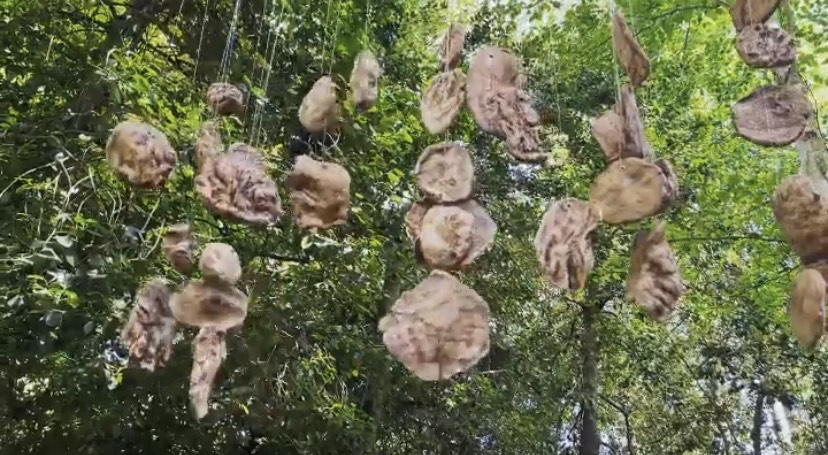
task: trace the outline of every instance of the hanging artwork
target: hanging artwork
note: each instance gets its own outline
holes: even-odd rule
[[[654,319],[659,322],[663,322],[673,314],[677,306],[678,301],[683,291],[683,287],[676,259],[666,240],[666,224],[662,221],[658,221],[650,232],[642,231],[636,234],[632,251],[631,263],[627,283],[627,298],[642,307]]]
[[[572,198],[550,201],[534,240],[534,244],[538,260],[549,282],[558,288],[571,291],[583,289],[586,284],[587,278],[594,265],[593,243],[599,220],[599,214],[586,202]]]
[[[242,91],[237,87],[232,84],[221,82],[211,84],[207,91],[207,100],[210,111],[214,114],[222,116],[233,115],[243,116],[245,112],[244,95]]]
[[[347,221],[350,204],[350,189],[351,179],[346,169],[338,164],[315,160],[305,155],[300,155],[296,160],[293,168],[286,181],[286,185],[290,192],[290,202],[295,223],[302,228],[318,228],[325,229],[338,225],[343,224]]]
[[[148,124],[129,121],[125,121],[116,125],[105,147],[106,158],[109,164],[120,178],[139,188],[156,188],[162,185],[170,175],[177,162],[177,155],[162,132]]]
[[[310,90],[303,99],[299,109],[299,116],[301,124],[307,131],[312,133],[329,131],[330,132],[336,130],[339,125],[339,118],[340,111],[337,99],[337,86],[329,76],[323,76],[316,81]]]
[[[366,111],[376,104],[378,97],[378,82],[381,72],[379,63],[374,55],[369,51],[361,51],[356,58],[350,79],[350,84],[353,100],[358,112],[362,112]]]
[[[733,119],[737,132],[746,139],[758,145],[769,146],[784,146],[789,145],[798,139],[812,119],[814,114],[813,107],[804,94],[801,87],[789,85],[771,85],[760,87],[732,106]]]
[[[127,346],[130,358],[138,362],[141,368],[151,371],[164,366],[171,356],[173,349],[173,340],[176,329],[176,322],[171,313],[169,303],[171,292],[166,281],[161,278],[155,278],[144,285],[138,292],[129,319],[120,336],[121,341]]]

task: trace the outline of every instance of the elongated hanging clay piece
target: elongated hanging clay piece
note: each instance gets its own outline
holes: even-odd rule
[[[435,76],[424,93],[420,104],[422,119],[426,127],[431,134],[439,134],[445,131],[452,123],[461,109],[465,100],[466,76],[459,68]]]
[[[337,86],[329,76],[323,76],[316,81],[309,92],[305,96],[300,106],[299,113],[300,122],[307,131],[313,133],[327,131],[332,131],[338,128],[339,124],[338,116],[340,111],[337,101]]]
[[[535,237],[534,244],[538,259],[550,283],[559,288],[571,291],[582,289],[586,284],[587,278],[594,265],[594,259],[592,246],[594,233],[596,232],[600,216],[588,203],[572,198],[550,201]]]
[[[735,0],[731,7],[730,12],[733,23],[736,30],[740,31],[744,28],[751,25],[761,24],[768,20],[773,14],[779,4],[780,0]]]
[[[465,41],[468,30],[465,26],[456,23],[452,23],[442,41],[440,66],[442,71],[447,72],[456,68],[460,62]]]
[[[361,51],[356,58],[350,79],[350,85],[354,102],[358,112],[364,112],[377,103],[378,96],[378,82],[381,72],[379,63],[374,55],[369,51]]]
[[[803,93],[801,87],[788,85],[772,85],[760,87],[738,102],[732,107],[734,124],[738,133],[746,139],[758,145],[771,146],[783,146],[791,144],[800,137],[811,120],[814,114],[813,107]]]
[[[790,313],[792,330],[798,342],[805,348],[814,348],[819,342],[825,332],[825,311],[826,283],[819,271],[811,268],[804,268],[796,278],[791,298]]]
[[[654,319],[659,322],[663,322],[672,315],[683,292],[683,287],[676,259],[666,240],[665,230],[666,224],[662,221],[658,221],[650,232],[642,231],[636,234],[631,260],[629,275],[627,281],[627,297],[643,308]]]
[[[617,10],[613,18],[612,43],[616,54],[621,64],[630,78],[631,84],[635,87],[640,87],[649,75],[650,69],[650,62],[643,50],[631,32],[621,11]]]

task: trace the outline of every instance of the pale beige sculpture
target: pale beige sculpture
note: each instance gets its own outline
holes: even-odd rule
[[[281,202],[275,182],[267,174],[263,156],[252,147],[242,144],[233,144],[226,153],[207,161],[201,167],[195,180],[196,186],[206,205],[209,209],[230,221],[242,222],[253,225],[268,225],[277,222],[282,213]]]
[[[590,122],[591,132],[608,161],[611,162],[625,156],[626,144],[624,134],[624,117],[618,113],[615,107]]]
[[[211,112],[217,115],[225,116],[228,115],[234,115],[243,116],[245,111],[244,94],[238,87],[228,83],[219,82],[211,84],[207,92],[207,101]]]
[[[170,175],[177,162],[177,155],[162,132],[148,124],[130,121],[125,121],[116,125],[106,144],[105,151],[108,163],[115,171],[118,177],[139,188],[156,188],[162,185]]]
[[[330,132],[338,129],[339,125],[338,119],[340,111],[337,101],[337,86],[329,76],[323,76],[316,81],[309,92],[305,96],[300,106],[299,113],[300,122],[307,131],[313,133],[326,131]]]
[[[383,334],[383,341],[391,354],[418,378],[428,381],[447,379],[459,373],[467,371],[487,355],[490,346],[488,320],[489,307],[487,303],[473,290],[460,282],[450,274],[434,270],[426,279],[413,289],[405,292],[394,304],[387,315],[380,320],[378,327]]]
[[[825,332],[825,309],[826,283],[819,271],[811,268],[804,268],[796,278],[791,298],[790,313],[792,330],[796,339],[803,347],[811,349],[817,346]]]
[[[678,189],[676,177],[668,163],[662,159],[653,163],[637,158],[624,158],[612,162],[604,172],[597,176],[591,187],[590,201],[599,212],[603,221],[612,224],[621,224],[639,221],[662,211],[676,198]]]
[[[221,282],[232,285],[237,283],[241,277],[242,271],[240,259],[237,253],[233,247],[224,243],[208,243],[205,247],[200,257],[199,266],[205,280]]]
[[[779,4],[779,0],[734,0],[730,10],[731,17],[736,30],[740,31],[744,28],[751,25],[761,24],[768,20],[773,14]]]
[[[226,333],[211,327],[203,327],[193,341],[193,363],[190,377],[189,396],[192,408],[197,419],[201,419],[208,413],[209,405],[209,400],[218,371],[227,354],[226,347]]]
[[[162,239],[162,250],[166,258],[172,264],[174,269],[184,274],[190,273],[194,262],[192,254],[194,247],[194,242],[192,238],[190,226],[186,223],[179,223],[170,227]]]
[[[828,258],[828,196],[822,188],[823,184],[808,176],[800,175],[788,176],[775,190],[773,210],[775,217],[792,248],[802,259],[803,264],[808,264]]]
[[[464,103],[466,78],[464,73],[459,69],[454,70],[437,75],[430,83],[423,95],[420,105],[422,120],[428,131],[432,134],[444,133],[453,122]]]
[[[290,200],[295,223],[302,228],[317,228],[326,229],[336,225],[344,224],[347,220],[350,204],[350,187],[351,179],[346,169],[339,164],[315,160],[305,155],[300,155],[296,160],[293,169],[287,179],[286,185],[290,191]]]
[[[422,255],[423,260],[430,267],[443,270],[454,270],[468,266],[489,249],[493,243],[497,228],[493,220],[477,202],[472,200],[454,205],[435,205],[428,209],[423,217],[415,247]]]
[[[471,197],[474,184],[474,168],[470,153],[464,146],[454,143],[439,143],[427,147],[420,156],[415,166],[414,171],[419,186],[427,198],[438,203],[448,203],[462,201]]]
[[[352,91],[352,96],[357,112],[362,112],[366,111],[376,104],[378,97],[378,81],[381,74],[381,69],[379,63],[373,53],[367,50],[359,53],[355,60],[349,83]]]
[[[214,159],[222,153],[224,148],[220,132],[216,121],[207,121],[202,124],[199,137],[194,147],[196,162],[196,169],[200,169],[207,161]]]
[[[745,28],[738,34],[736,45],[738,53],[749,66],[757,68],[775,68],[790,65],[796,60],[796,46],[791,36],[783,29],[760,23]]]
[[[164,366],[171,356],[173,349],[173,341],[176,330],[176,322],[171,313],[169,303],[171,292],[165,280],[157,278],[145,284],[137,293],[136,300],[127,323],[121,332],[120,339],[127,347],[130,359],[137,361],[141,368],[151,371]]]
[[[415,201],[410,206],[405,218],[405,227],[407,235],[411,241],[416,243],[420,236],[424,216],[428,210],[433,204],[426,201]]]
[[[599,218],[598,213],[586,202],[571,197],[559,200],[554,200],[549,203],[534,240],[534,244],[537,256],[546,277],[551,284],[561,289],[572,291],[583,289],[586,284],[587,278],[594,265],[594,259],[592,245],[594,236],[598,226]]]
[[[643,50],[631,32],[621,11],[617,10],[614,15],[613,19],[612,40],[614,50],[622,66],[630,78],[631,83],[633,87],[640,87],[649,75],[650,69],[650,62]]]
[[[658,221],[650,232],[642,231],[637,233],[635,237],[626,289],[628,299],[635,302],[640,306],[657,322],[664,322],[674,313],[683,292],[683,287],[676,259],[666,240],[665,225],[664,221]]]
[[[644,126],[637,105],[633,90],[630,85],[626,84],[622,87],[620,100],[614,105],[612,109],[591,122],[591,131],[599,146],[609,162],[622,158],[650,158],[652,151],[644,131]]]
[[[191,281],[182,289],[174,293],[170,300],[170,309],[172,314],[178,322],[186,325],[198,327],[212,327],[218,330],[227,330],[241,325],[246,317],[248,304],[248,298],[244,293],[230,284],[214,281]]]
[[[772,85],[760,87],[747,96],[740,100],[732,107],[733,119],[737,132],[746,139],[758,145],[771,146],[786,146],[796,141],[802,134],[814,115],[813,107],[804,94],[801,87],[788,85]]]
[[[465,42],[465,38],[469,29],[462,25],[456,23],[452,23],[443,38],[441,49],[441,53],[440,66],[441,70],[446,72],[455,69],[460,63]]]

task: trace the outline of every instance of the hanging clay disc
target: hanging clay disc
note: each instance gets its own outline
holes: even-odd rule
[[[237,87],[230,83],[212,83],[207,91],[207,100],[210,110],[215,114],[223,116],[230,115],[234,115],[243,116],[245,111],[244,96],[243,92]]]
[[[116,125],[106,144],[105,151],[108,163],[115,171],[118,177],[139,188],[157,188],[165,182],[175,166],[177,161],[177,155],[162,132],[148,124],[129,121],[125,121]]]
[[[414,201],[411,205],[405,217],[405,226],[406,234],[412,242],[416,243],[420,236],[420,233],[422,228],[423,218],[428,210],[433,204],[427,201]]]
[[[466,76],[459,68],[452,71],[444,72],[436,76],[423,94],[420,105],[422,120],[428,130],[431,134],[439,134],[445,131],[453,122],[462,107],[465,97]]]
[[[641,306],[656,322],[662,322],[669,318],[675,310],[679,299],[683,291],[683,287],[676,259],[666,240],[665,231],[665,222],[657,221],[651,232],[641,231],[636,234],[632,252],[631,262],[627,282],[627,298]]]
[[[791,144],[800,137],[813,116],[813,108],[799,87],[786,85],[780,86],[772,85],[760,87],[744,98],[738,101],[733,107],[733,119],[737,132],[746,139],[758,145],[771,146],[785,146]]]
[[[791,298],[790,313],[792,330],[798,342],[804,347],[810,349],[817,345],[825,332],[825,311],[826,283],[820,272],[811,268],[803,268],[795,280]]]
[[[649,75],[650,69],[650,63],[646,55],[629,28],[623,15],[620,10],[616,10],[613,18],[612,41],[613,47],[618,58],[622,66],[630,78],[631,83],[633,87],[640,87]]]
[[[155,278],[143,286],[137,293],[136,300],[127,323],[121,332],[120,339],[127,346],[130,359],[137,361],[142,368],[152,372],[159,367],[163,367],[170,357],[173,350],[173,341],[176,330],[176,322],[171,313],[169,303],[171,292],[166,281],[161,278]]]
[[[339,124],[339,106],[337,102],[337,88],[330,76],[323,76],[316,81],[311,89],[304,98],[300,106],[299,113],[300,122],[307,131],[312,133],[317,132],[332,131],[338,128]]]
[[[776,219],[784,235],[790,244],[793,251],[797,253],[805,265],[821,260],[828,259],[828,195],[819,189],[819,185],[808,176],[797,175],[788,177],[775,189],[773,211]]]
[[[200,168],[207,160],[213,159],[222,153],[223,149],[222,139],[216,122],[212,121],[207,121],[202,124],[199,138],[194,147],[196,162],[196,169]]]
[[[573,291],[584,288],[588,276],[594,264],[594,259],[592,246],[593,238],[598,226],[599,218],[598,213],[586,202],[571,197],[559,200],[554,200],[549,203],[534,240],[537,257],[548,280],[551,284],[561,289]]]
[[[242,222],[252,225],[268,225],[276,222],[282,214],[281,202],[275,182],[268,176],[262,155],[253,148],[244,144],[238,143],[232,145],[227,152],[204,164],[200,169],[195,181],[198,190],[208,208],[228,220]]]
[[[730,10],[730,14],[735,28],[738,32],[750,25],[754,25],[763,23],[771,17],[778,6],[780,0],[735,0]]]
[[[617,113],[615,109],[611,109],[590,122],[591,132],[608,161],[611,162],[622,157],[624,153],[626,146],[624,135],[624,118]]]
[[[213,282],[220,282],[232,285],[238,282],[242,275],[242,271],[240,259],[237,253],[233,247],[224,243],[208,243],[205,247],[199,262],[199,267],[206,281]]]
[[[602,220],[611,224],[621,224],[639,221],[660,212],[670,204],[677,194],[677,183],[676,178],[668,164],[663,161],[660,165],[636,158],[624,158],[611,163],[605,171],[597,176],[591,187],[590,200],[600,212]]]
[[[511,87],[498,92],[492,100],[500,107],[501,123],[500,129],[506,140],[507,151],[512,158],[519,162],[526,163],[545,163],[548,159],[549,155],[542,147],[540,136],[540,117],[537,112],[532,106],[531,99],[527,93],[517,87]]]
[[[757,68],[776,68],[791,65],[796,59],[796,46],[790,35],[780,27],[773,27],[760,23],[745,28],[738,34],[736,45],[738,53],[749,66]]]
[[[449,143],[439,143],[427,147],[419,157],[414,170],[420,188],[427,198],[439,203],[447,203],[461,201],[471,197],[474,183],[474,167],[468,150],[459,144]]]
[[[302,228],[317,228],[326,229],[336,225],[343,224],[347,221],[350,201],[350,187],[351,179],[346,169],[339,164],[315,160],[305,155],[300,155],[296,160],[293,168],[287,179],[286,184],[290,192],[290,200],[295,223]]]
[[[193,363],[190,377],[189,396],[191,405],[197,420],[202,418],[208,413],[209,400],[218,371],[227,354],[226,349],[226,333],[211,327],[205,327],[200,329],[193,341]]]
[[[170,300],[170,309],[173,315],[178,322],[186,325],[198,327],[213,327],[219,330],[226,330],[241,325],[246,317],[248,304],[248,298],[242,291],[229,284],[218,281],[190,281],[184,288],[173,294]]]
[[[381,71],[379,63],[373,53],[367,50],[359,53],[355,60],[354,66],[350,78],[350,85],[355,106],[358,112],[364,112],[374,106],[378,98],[378,81]]]
[[[489,314],[488,304],[473,290],[449,274],[441,271],[433,271],[426,279],[414,288],[403,293],[393,305],[389,313],[380,320],[378,328],[383,334],[383,341],[390,353],[418,378],[427,381],[447,379],[459,373],[467,371],[488,354],[490,346],[488,318]]]
[[[467,201],[461,204],[453,205],[437,205],[430,207],[423,217],[416,247],[421,253],[424,260],[429,267],[444,270],[454,270],[471,265],[475,260],[491,247],[496,233],[496,226],[494,222],[481,206],[475,201]]]
[[[460,24],[452,23],[443,38],[441,49],[441,54],[440,65],[441,71],[447,72],[457,67],[460,62],[468,29]]]
[[[185,223],[180,223],[170,227],[162,239],[162,250],[166,258],[172,264],[174,269],[184,274],[188,274],[192,270],[193,262],[192,251],[194,247],[194,243],[191,234],[191,230],[189,225]]]

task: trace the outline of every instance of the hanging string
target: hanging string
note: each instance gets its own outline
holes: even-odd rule
[[[197,50],[197,54],[194,66],[193,78],[193,82],[195,82],[199,63],[204,34],[205,29],[209,16],[208,16],[210,0],[206,0],[204,13]]]
[[[330,60],[328,74],[332,73],[332,71],[336,58],[336,48],[341,14],[337,12],[335,27],[331,47]],[[341,4],[338,0],[337,4],[338,8]]]
[[[273,43],[263,86],[263,96],[266,101],[270,78],[272,72],[273,64],[279,39],[279,32],[281,29],[286,6],[285,2],[282,2],[282,7],[278,16],[277,17],[275,26],[277,29]],[[256,105],[256,114],[254,117],[252,145],[256,146],[258,144],[259,136],[262,130],[263,113],[264,107],[264,102]]]
[[[237,40],[238,26],[241,4],[242,0],[236,0],[231,26],[222,57],[220,68],[220,75],[221,81],[227,83],[229,76],[229,71],[230,63],[235,45]]]
[[[265,49],[263,53],[263,64],[258,64],[258,59],[255,60],[254,65],[253,74],[251,78],[251,82],[253,86],[262,87],[266,68],[267,57],[270,49],[273,26],[269,23],[272,11],[268,11],[269,0],[266,0],[264,5],[257,35],[256,45],[254,49],[258,53],[261,40],[262,30],[266,21],[268,30]],[[252,141],[257,119],[260,109],[260,104],[257,99],[253,117],[249,133],[249,142],[252,146]],[[252,88],[248,91],[247,98],[245,103],[246,109],[249,109],[250,103],[254,98],[254,94]],[[257,79],[257,72],[261,72],[260,73]]]
[[[618,57],[616,54],[614,43],[611,45],[612,49],[613,61],[614,73],[616,88],[616,101],[620,103],[621,97],[621,79],[620,74]],[[610,0],[609,16],[610,22],[610,31],[612,35],[614,25],[614,19],[616,8],[615,0]]]
[[[184,6],[186,2],[186,0],[181,0],[181,3],[178,12],[178,16],[181,16]]]
[[[446,5],[446,31],[444,36],[440,46],[440,59],[441,61],[443,56],[442,54],[446,49],[445,42],[451,40],[451,29],[452,21],[451,14],[453,10],[453,0],[447,0]],[[445,131],[445,135],[444,142],[448,144],[450,137],[450,133],[451,125],[449,124]],[[442,68],[442,61],[440,65]]]
[[[321,52],[320,72],[324,74],[325,72],[325,54],[327,47],[328,31],[328,27],[330,15],[331,5],[332,0],[328,0],[326,13],[325,17],[324,28],[325,32],[323,36],[323,40]]]

